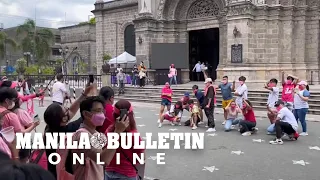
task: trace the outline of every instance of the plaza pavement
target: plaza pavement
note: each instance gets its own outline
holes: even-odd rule
[[[159,104],[133,103],[137,125],[142,137],[148,132],[154,133],[163,132],[205,132],[205,147],[203,150],[186,150],[182,149],[178,150],[171,149],[167,150],[146,150],[146,168],[145,179],[176,180],[191,180],[195,179],[204,180],[281,180],[320,180],[320,175],[319,171],[320,163],[320,123],[314,122],[308,122],[308,128],[309,136],[305,137],[300,137],[297,142],[285,141],[283,145],[270,145],[268,142],[274,137],[266,134],[266,129],[270,122],[266,118],[258,117],[257,121],[258,133],[248,137],[243,137],[235,130],[228,133],[224,132],[221,124],[222,118],[221,114],[215,115],[217,133],[206,133],[204,125],[193,131],[189,127],[181,126],[172,126],[165,123],[161,129],[157,127],[158,112]],[[41,125],[37,128],[37,132],[43,132],[44,127],[43,116],[45,109],[35,104],[35,111],[41,118]],[[166,153],[165,158],[165,165],[157,165],[155,160],[156,153],[162,153]],[[183,115],[183,122],[188,118],[188,112],[185,111]],[[48,106],[50,102],[45,100],[45,105]],[[152,139],[157,141],[157,137],[153,135]],[[174,145],[171,141],[170,146]],[[78,113],[76,118],[80,117]]]

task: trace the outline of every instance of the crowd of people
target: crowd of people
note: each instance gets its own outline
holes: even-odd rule
[[[25,179],[36,180],[51,180],[55,179],[60,180],[70,179],[85,180],[115,180],[120,179],[133,180],[140,179],[136,168],[132,163],[133,157],[133,153],[140,154],[144,152],[144,149],[122,149],[121,147],[115,150],[111,150],[106,148],[100,149],[95,148],[80,150],[51,149],[33,150],[17,150],[15,138],[12,142],[2,133],[9,130],[13,134],[20,132],[25,133],[30,132],[41,123],[34,117],[21,107],[22,102],[38,97],[42,97],[47,89],[42,89],[39,93],[35,93],[28,95],[24,95],[17,91],[17,86],[11,81],[7,79],[2,79],[0,87],[0,136],[0,161],[1,167],[0,174],[3,176],[21,180]],[[62,105],[68,95],[62,74],[56,75],[57,80],[52,87],[52,102],[46,109],[43,115],[46,126],[43,133],[61,133],[74,132],[73,140],[79,140],[81,133],[88,133],[90,137],[97,132],[107,134],[112,132],[119,133],[123,132],[132,133],[138,132],[131,103],[125,100],[120,100],[114,104],[114,90],[110,87],[102,87],[97,95],[96,83],[91,83],[86,86],[82,94],[68,107]],[[83,153],[85,156],[85,165],[76,164],[72,164],[72,157],[74,153],[78,154]],[[52,153],[57,153],[61,155],[61,161],[56,165],[48,162],[48,158]],[[127,112],[124,117],[120,120],[120,109]],[[70,120],[74,118],[79,110],[81,117],[71,122]],[[120,153],[120,165],[116,161],[116,153]],[[105,166],[96,163],[97,161],[104,162]],[[96,153],[100,153],[101,157],[97,159]],[[52,160],[56,161],[57,157],[53,155]],[[33,165],[38,164],[39,166]]]
[[[0,121],[0,164],[4,167],[0,171],[0,175],[22,179],[34,176],[32,180],[37,179],[44,179],[49,180],[53,179],[64,180],[66,174],[71,178],[79,180],[103,179],[110,180],[122,179],[129,180],[139,179],[139,173],[136,166],[132,164],[133,153],[141,154],[145,149],[124,149],[120,148],[113,150],[104,148],[100,149],[95,148],[80,150],[47,149],[43,150],[16,150],[16,140],[10,141],[1,133],[11,131],[15,134],[19,132],[26,133],[33,131],[40,123],[31,113],[21,107],[22,103],[38,97],[43,99],[44,93],[47,89],[42,87],[38,93],[24,94],[16,90],[22,87],[5,78],[0,83]],[[89,83],[85,88],[82,94],[68,107],[64,105],[66,98],[70,96],[64,82],[64,75],[58,74],[52,89],[52,102],[46,109],[43,115],[46,126],[43,133],[59,133],[74,132],[73,140],[79,140],[81,133],[87,133],[91,136],[98,132],[106,134],[113,132],[118,133],[124,132],[131,133],[138,132],[131,103],[126,100],[121,100],[114,102],[115,91],[110,87],[102,87],[98,95],[96,83]],[[204,124],[203,110],[207,118],[207,132],[216,132],[216,123],[214,117],[214,109],[216,105],[217,89],[221,89],[222,97],[222,107],[224,111],[224,128],[226,132],[236,129],[244,136],[250,136],[258,131],[256,118],[253,105],[248,99],[248,88],[246,84],[246,78],[242,76],[238,78],[238,85],[234,82],[230,83],[227,76],[223,77],[222,82],[217,86],[204,72],[205,80],[205,87],[203,92],[197,85],[192,86],[193,94],[196,100],[190,97],[190,93],[186,92],[183,97],[176,102],[172,102],[174,93],[167,81],[161,93],[161,104],[159,116],[158,127],[162,128],[164,121],[169,121],[171,125],[181,125],[184,110],[190,111],[190,115],[183,125],[190,126],[192,130],[197,129],[199,125]],[[300,136],[308,136],[307,127],[305,118],[309,108],[308,103],[310,96],[308,85],[306,81],[302,81],[292,75],[288,75],[285,80],[285,74],[283,71],[282,80],[282,96],[279,100],[278,80],[273,78],[265,84],[265,88],[270,92],[266,104],[267,114],[271,124],[267,129],[268,133],[276,136],[274,140],[270,141],[270,144],[283,144],[282,138],[285,136],[294,141]],[[76,164],[74,166],[71,162],[73,153],[85,153],[85,165]],[[56,165],[48,163],[48,157],[54,153],[60,154],[62,161]],[[97,153],[101,154],[99,161],[105,162],[105,166],[97,164]],[[116,161],[115,153],[120,153],[120,165]],[[80,118],[70,122],[74,117],[80,110]],[[302,132],[298,134],[298,120],[302,127]],[[123,110],[127,112],[121,120],[120,115]],[[58,160],[53,155],[53,161]]]
[[[181,120],[184,109],[190,112],[190,117],[185,123],[186,126],[190,126],[193,130],[197,129],[198,125],[203,124],[203,110],[208,120],[206,127],[208,128],[206,132],[216,132],[215,126],[214,111],[216,104],[216,99],[217,89],[221,89],[222,99],[222,107],[224,111],[224,120],[222,124],[226,132],[236,129],[244,136],[250,136],[258,131],[256,118],[253,105],[248,99],[248,88],[246,84],[246,78],[242,76],[238,78],[238,85],[236,88],[236,82],[229,83],[227,75],[223,77],[222,82],[218,85],[214,85],[212,79],[207,77],[206,73],[202,71],[205,77],[205,88],[202,92],[196,84],[192,88],[196,102],[189,98],[189,93],[187,93],[178,101],[172,104],[173,92],[169,83],[166,83],[161,92],[161,104],[158,123],[161,129],[165,120],[169,121],[171,125],[181,125]],[[268,101],[266,103],[267,114],[270,121],[270,125],[267,129],[267,133],[276,135],[276,138],[269,143],[271,144],[283,144],[282,137],[287,136],[291,140],[297,140],[299,136],[308,136],[307,130],[306,117],[309,108],[308,101],[310,97],[309,87],[306,81],[300,80],[296,77],[292,75],[287,75],[286,80],[284,71],[282,74],[282,95],[280,100],[279,95],[278,79],[271,78],[263,87],[269,91]],[[298,134],[298,122],[300,121],[302,128],[302,132]]]

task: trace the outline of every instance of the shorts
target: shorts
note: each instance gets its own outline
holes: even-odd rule
[[[228,100],[223,100],[222,103],[222,108],[225,109],[229,104],[230,103],[234,100],[232,99]]]
[[[164,120],[173,121],[175,120],[175,117],[172,117],[167,114],[164,115]]]
[[[171,104],[171,102],[167,99],[162,99],[161,104],[161,105],[166,106],[170,106]]]

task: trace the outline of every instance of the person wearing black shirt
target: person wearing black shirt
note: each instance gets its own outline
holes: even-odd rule
[[[137,67],[137,65],[134,65],[133,69],[132,70],[132,75],[133,73],[132,80],[132,86],[136,87],[137,85],[137,80],[139,75],[139,71]]]
[[[208,124],[209,130],[208,128],[207,132],[214,132],[216,131],[215,127],[214,116],[214,100],[215,92],[213,84],[212,86],[212,82],[213,82],[211,78],[206,78],[205,83],[205,89],[204,96],[205,94],[204,103],[204,110],[208,120]]]

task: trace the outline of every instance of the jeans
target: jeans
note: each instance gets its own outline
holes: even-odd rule
[[[300,109],[295,109],[294,112],[295,117],[298,123],[298,119],[300,122],[302,127],[302,131],[305,132],[307,132],[306,116],[306,115],[308,111],[308,108],[304,108]]]
[[[213,105],[208,108],[205,108],[204,110],[208,120],[208,127],[211,128],[215,128],[214,115],[214,107]]]
[[[228,119],[227,121],[226,119],[225,127],[224,125],[225,130],[230,130],[232,125],[236,125],[239,124],[240,120],[239,122],[239,119]]]
[[[239,123],[240,131],[241,134],[249,131],[253,131],[252,130],[256,125],[256,123],[254,122],[249,121],[245,120],[241,120]]]
[[[280,139],[282,136],[282,132],[287,133],[285,134],[291,135],[295,133],[296,132],[289,123],[280,121],[276,121],[275,126],[276,131],[276,135],[277,139]]]
[[[141,78],[140,79],[140,87],[144,87],[145,85],[145,77]]]
[[[271,124],[267,129],[267,132],[271,133],[275,133],[275,124]]]
[[[132,85],[135,86],[137,85],[137,76],[133,75],[132,80]]]
[[[124,94],[124,84],[123,80],[119,80],[119,94],[122,94],[120,93]]]
[[[113,172],[110,172],[106,171],[105,174],[105,180],[136,180],[139,178],[135,177],[128,177],[119,173],[115,172],[111,171]]]
[[[172,80],[174,80],[175,84],[176,85],[177,85],[177,81],[176,76],[177,75],[173,76],[170,78],[170,85],[172,85]]]

